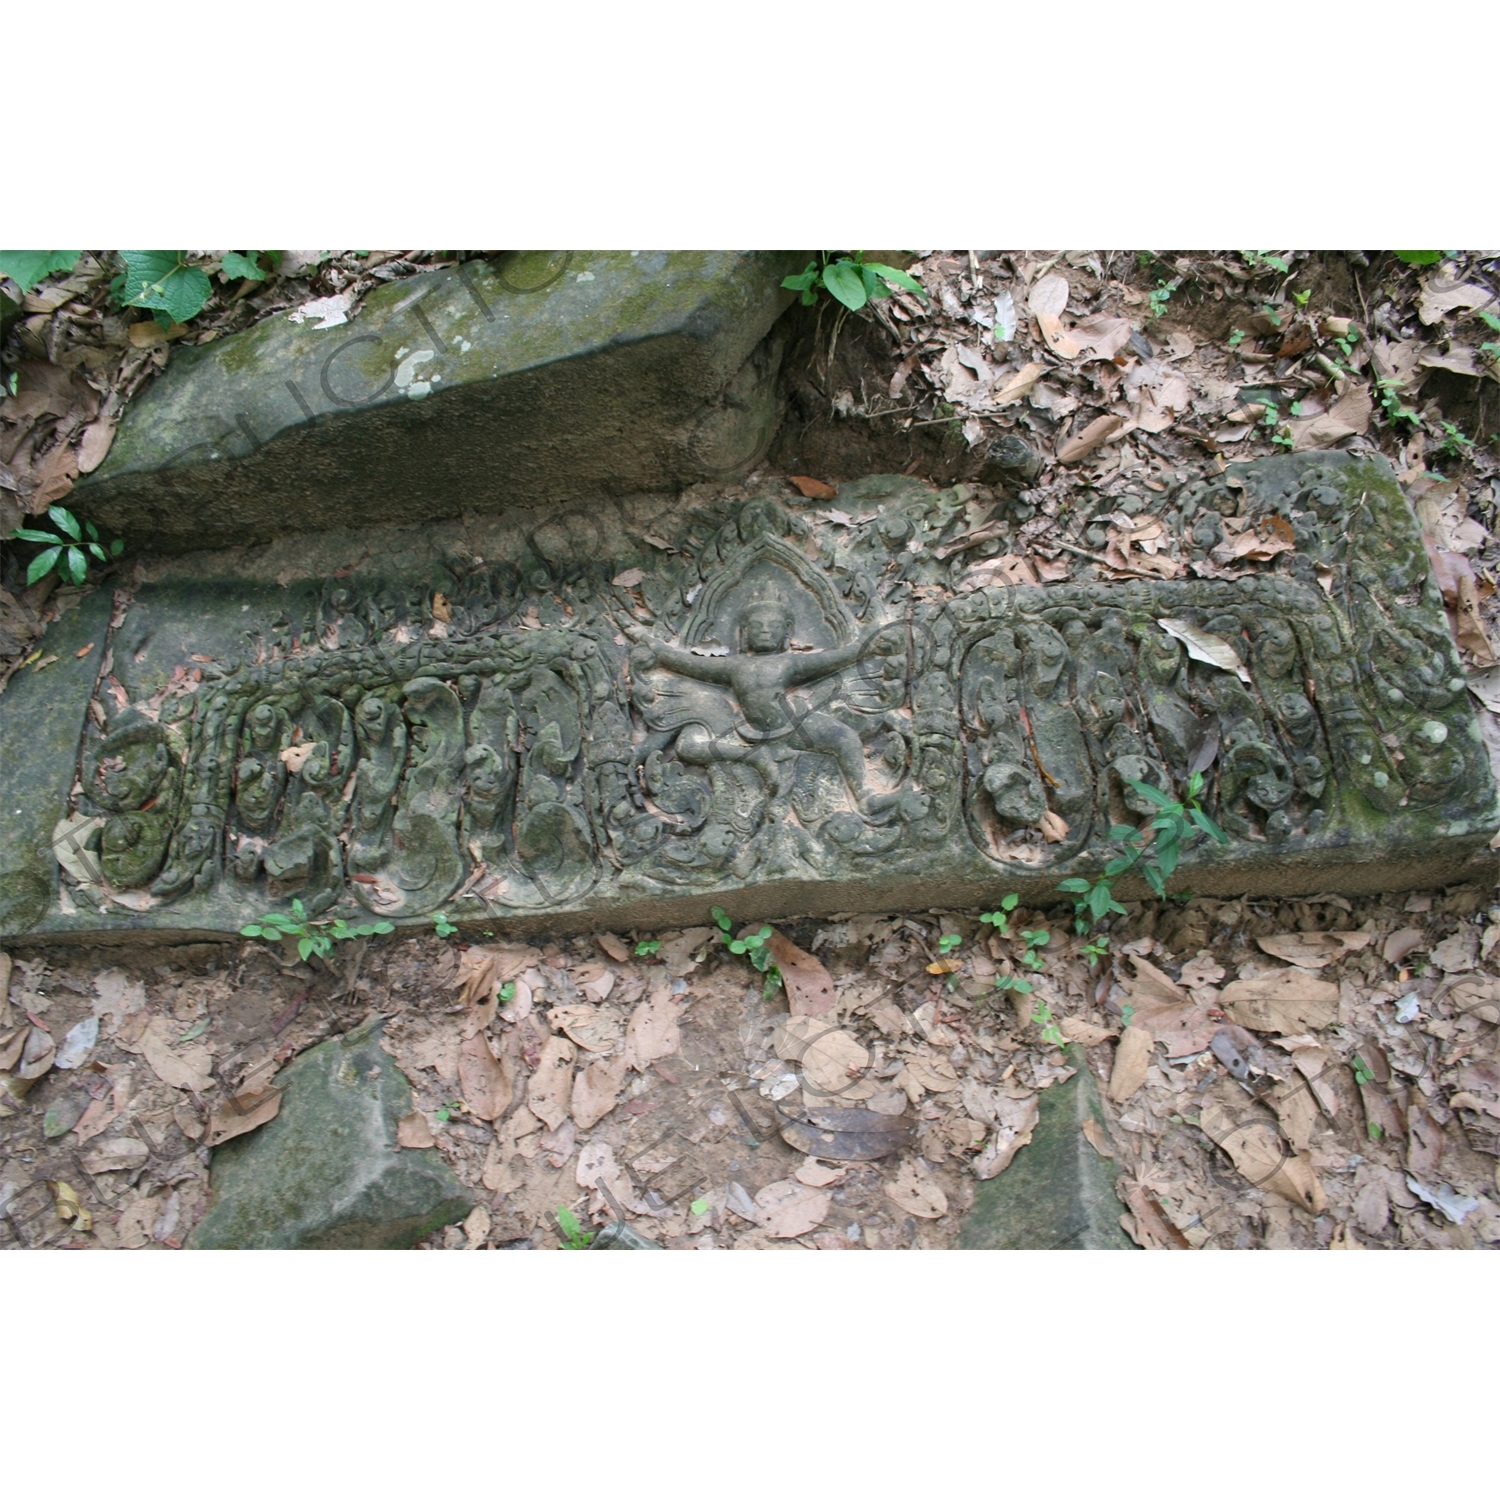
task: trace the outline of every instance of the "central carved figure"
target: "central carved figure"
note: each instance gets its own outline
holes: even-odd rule
[[[817,709],[802,709],[788,701],[788,690],[831,677],[855,663],[872,646],[882,627],[871,627],[860,639],[833,649],[797,652],[789,650],[794,622],[792,610],[776,600],[761,600],[745,605],[738,622],[743,651],[726,656],[703,656],[651,640],[642,626],[627,626],[630,637],[639,643],[631,658],[635,670],[659,666],[699,681],[730,687],[744,720],[735,726],[735,737],[715,736],[706,725],[687,725],[677,737],[677,752],[685,762],[706,765],[714,761],[750,764],[761,774],[773,799],[785,791],[778,749],[826,754],[834,759],[859,810],[869,816],[885,812],[900,801],[900,792],[878,793],[868,788],[863,743],[852,727]]]

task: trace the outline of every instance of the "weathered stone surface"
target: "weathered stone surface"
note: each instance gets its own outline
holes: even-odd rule
[[[394,283],[369,295],[355,321],[327,328],[279,315],[219,343],[174,351],[171,365],[129,408],[105,464],[73,492],[77,510],[138,547],[166,549],[236,544],[339,525],[418,521],[746,474],[775,431],[777,352],[761,341],[791,297],[778,283],[798,257],[758,252],[545,252],[479,262]]]
[[[1030,1143],[1020,1149],[1004,1173],[977,1186],[974,1203],[959,1232],[959,1249],[1135,1249],[1119,1224],[1122,1206],[1115,1192],[1117,1170],[1113,1161],[1100,1155],[1083,1134],[1084,1121],[1092,1117],[1103,1137],[1105,1122],[1096,1086],[1080,1050],[1070,1049],[1075,1076],[1041,1093],[1038,1120]]]
[[[464,1218],[473,1205],[437,1150],[398,1148],[396,1122],[412,1108],[410,1087],[391,1057],[379,1046],[379,1020],[308,1050],[279,1073],[274,1082],[285,1091],[278,1116],[257,1130],[216,1148],[211,1169],[213,1205],[189,1238],[190,1249],[409,1249],[424,1233]]]
[[[896,475],[845,484],[834,506],[803,501],[782,480],[675,497],[635,496],[427,527],[339,533],[152,565],[96,653],[23,678],[0,718],[0,781],[17,839],[7,875],[27,888],[6,933],[227,932],[298,897],[313,914],[423,922],[439,908],[460,920],[555,930],[592,922],[648,927],[701,919],[713,901],[744,917],[984,903],[1006,889],[1044,900],[1062,877],[1097,872],[1112,855],[1109,827],[1153,812],[1128,782],[1180,789],[1193,765],[1206,767],[1206,805],[1233,841],[1191,850],[1181,879],[1198,892],[1380,890],[1475,874],[1500,820],[1495,785],[1410,507],[1384,461],[1336,453],[1276,457],[1186,486],[1160,504],[1163,523],[1190,533],[1204,576],[1163,582],[1092,578],[1008,587],[972,561],[975,531],[1006,547],[961,486],[941,491]],[[1297,550],[1226,570],[1206,558],[1224,526],[1275,516],[1291,529]],[[65,814],[99,859],[101,882],[59,881],[44,847]],[[1217,639],[1223,667],[1193,659],[1162,623]],[[87,715],[77,693],[107,667]]]

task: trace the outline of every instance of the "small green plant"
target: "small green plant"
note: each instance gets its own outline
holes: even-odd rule
[[[1031,1018],[1032,1022],[1040,1027],[1043,1040],[1052,1045],[1061,1047],[1066,1045],[1066,1039],[1061,1032],[1050,1008],[1044,1000],[1038,1000]]]
[[[1252,250],[1240,252],[1242,258],[1253,273],[1259,274],[1268,271],[1283,275],[1289,274],[1291,268],[1290,263],[1286,258]]]
[[[1107,934],[1097,934],[1081,947],[1079,953],[1087,958],[1091,969],[1097,966],[1100,959],[1105,956],[1108,950],[1109,939]]]
[[[1113,881],[1139,865],[1145,880],[1158,897],[1166,898],[1166,883],[1178,867],[1185,846],[1206,834],[1219,843],[1229,843],[1228,836],[1202,807],[1200,800],[1205,786],[1201,771],[1191,774],[1183,801],[1178,802],[1148,782],[1128,782],[1129,787],[1158,810],[1147,831],[1124,824],[1111,827],[1110,838],[1122,851],[1106,865],[1102,876],[1092,881],[1078,876],[1059,882],[1058,891],[1075,896],[1075,931],[1083,936],[1111,913],[1125,915],[1125,908],[1113,898]]]
[[[591,1247],[594,1236],[593,1231],[585,1231],[575,1214],[565,1206],[560,1206],[556,1211],[556,1216],[564,1241],[563,1248],[569,1250],[585,1250]]]
[[[939,938],[937,948],[940,955],[945,957],[961,945],[963,941],[962,935],[955,933],[950,933]]]
[[[650,957],[655,955],[661,947],[661,941],[657,939],[644,939],[637,942],[634,951],[636,956]]]
[[[1228,349],[1236,349],[1242,343],[1246,336],[1245,330],[1236,327],[1231,333],[1226,342]]]
[[[464,1111],[464,1106],[461,1100],[444,1101],[434,1113],[434,1118],[440,1123],[447,1123],[453,1115]]]
[[[1311,290],[1292,291],[1291,296],[1299,309],[1305,308],[1311,296]]]
[[[350,925],[341,918],[310,920],[301,899],[293,899],[291,914],[273,912],[240,929],[241,935],[289,945],[295,938],[297,955],[305,962],[311,955],[326,960],[337,942],[394,932],[394,924],[387,921]]]
[[[752,965],[763,977],[763,996],[768,998],[782,982],[781,972],[773,960],[768,944],[773,932],[771,927],[765,925],[757,932],[738,938],[731,937],[733,922],[721,907],[711,907],[710,914],[719,931],[719,937],[731,953],[748,956]]]
[[[822,253],[821,262],[811,261],[803,273],[787,276],[781,284],[783,288],[800,292],[802,305],[810,306],[816,304],[818,291],[822,289],[851,311],[859,311],[867,302],[892,295],[889,283],[914,293],[925,301],[928,296],[919,282],[905,272],[884,264],[864,261],[862,250],[852,258],[843,255],[830,263],[827,252]]]
[[[1180,277],[1169,281],[1159,279],[1157,285],[1149,294],[1149,318],[1154,320],[1162,317],[1173,294],[1180,284]]]
[[[43,544],[45,549],[34,558],[27,569],[27,584],[33,584],[55,569],[59,577],[81,586],[86,581],[89,569],[89,556],[103,563],[123,552],[125,543],[120,538],[112,542],[107,553],[94,525],[90,522],[81,522],[62,505],[52,505],[48,511],[48,517],[62,534],[58,535],[26,527],[19,528],[6,539],[27,541]]]
[[[1353,1071],[1356,1084],[1362,1086],[1374,1081],[1375,1075],[1363,1058],[1356,1053],[1351,1060],[1351,1067]]]
[[[1122,1025],[1127,1028],[1129,1027],[1137,1010],[1133,1005],[1125,1004],[1121,1009]]]
[[[700,1217],[706,1214],[709,1210],[710,1205],[708,1199],[704,1198],[699,1198],[690,1203],[690,1212],[694,1215]]]
[[[1009,926],[1009,917],[1015,910],[1019,902],[1018,893],[1010,893],[1002,898],[995,911],[982,913],[979,921],[993,926],[1000,937],[1007,938],[1011,936]]]
[[[1034,972],[1040,972],[1045,966],[1045,962],[1040,952],[1050,941],[1051,935],[1049,930],[1023,930],[1019,935],[1026,945],[1019,961]]]
[[[997,991],[1030,994],[1033,990],[1033,985],[1029,980],[1016,976],[999,975],[995,978],[994,987]]]
[[[1442,419],[1439,424],[1445,435],[1438,448],[1439,455],[1457,460],[1465,457],[1475,446],[1473,440],[1468,437],[1454,424]]]
[[[432,918],[436,935],[445,939],[454,935],[460,930],[449,920],[446,913],[442,911],[435,912]]]
[[[1414,266],[1425,266],[1434,264],[1443,258],[1443,252],[1432,250],[1400,250],[1392,252],[1403,263]]]
[[[1421,419],[1418,413],[1401,401],[1398,394],[1401,382],[1393,379],[1377,380],[1377,396],[1388,420],[1392,425],[1404,422],[1415,428],[1421,425]]]

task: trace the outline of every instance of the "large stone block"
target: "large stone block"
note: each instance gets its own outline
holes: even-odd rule
[[[412,1109],[411,1089],[392,1058],[379,1045],[379,1020],[309,1049],[280,1072],[273,1082],[284,1091],[280,1112],[268,1123],[215,1149],[211,1172],[213,1204],[188,1239],[190,1249],[406,1249],[432,1230],[464,1218],[473,1204],[435,1148],[409,1149],[397,1145],[397,1122]]]
[[[762,340],[791,297],[778,283],[799,258],[760,252],[551,252],[474,262],[392,284],[368,295],[355,322],[325,328],[279,315],[221,342],[174,351],[171,365],[129,408],[105,464],[73,491],[78,511],[138,546],[174,549],[255,542],[290,531],[432,519],[733,477],[748,472],[775,432],[777,352]]]
[[[0,714],[0,785],[12,835],[0,857],[7,935],[222,933],[299,898],[311,914],[426,922],[435,910],[489,927],[655,926],[701,920],[711,902],[742,918],[988,903],[1009,889],[1045,901],[1062,878],[1097,873],[1112,855],[1110,827],[1152,814],[1132,782],[1180,789],[1194,765],[1206,769],[1206,806],[1232,839],[1190,850],[1181,879],[1199,893],[1389,890],[1478,874],[1500,820],[1495,785],[1411,508],[1385,462],[1336,453],[1277,457],[1186,485],[1159,503],[1161,521],[1182,534],[1201,576],[1158,581],[1091,576],[1015,587],[970,564],[977,546],[1006,546],[967,492],[885,475],[844,485],[834,508],[804,502],[780,481],[677,497],[636,496],[416,528],[337,533],[155,564],[91,653],[18,678]],[[1226,569],[1206,555],[1220,536],[1277,517],[1296,550]],[[61,820],[98,869],[60,878],[47,847]],[[1207,640],[1218,665],[1190,656],[1181,635]],[[98,604],[69,629],[101,631]]]

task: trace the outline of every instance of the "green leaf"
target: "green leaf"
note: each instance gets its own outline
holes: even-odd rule
[[[259,926],[254,924],[250,924],[240,928],[240,934],[251,938],[261,937],[270,935],[266,930]]]
[[[736,939],[729,942],[728,945],[730,951],[735,954],[743,954],[747,949],[748,945],[745,941]]]
[[[312,937],[302,937],[298,943],[298,952],[301,959],[305,962],[313,952],[317,946]]]
[[[77,519],[65,508],[59,505],[52,505],[48,511],[49,517],[60,530],[75,541],[81,540],[81,530]]]
[[[1230,840],[1226,832],[1207,814],[1199,808],[1195,807],[1190,810],[1190,816],[1195,824],[1221,844],[1228,844]]]
[[[866,263],[865,268],[886,281],[891,282],[916,294],[925,301],[927,297],[925,290],[918,281],[905,272],[881,263]]]
[[[1090,882],[1080,877],[1073,877],[1059,883],[1057,888],[1059,892],[1068,893],[1086,894],[1090,889]]]
[[[110,550],[111,556],[118,556],[123,552],[125,545],[123,539],[117,539],[111,545]]]
[[[565,1207],[560,1207],[557,1211],[557,1218],[565,1233],[570,1237],[577,1237],[581,1231],[581,1224],[571,1210]]]
[[[251,252],[248,256],[236,251],[229,251],[224,256],[221,264],[224,274],[232,278],[262,281],[266,279],[266,273],[259,267],[258,260],[259,252]]]
[[[1159,845],[1157,852],[1157,864],[1163,878],[1170,878],[1177,868],[1180,857],[1180,847],[1176,841],[1162,841]]]
[[[862,308],[868,299],[862,278],[857,267],[849,259],[841,259],[823,269],[823,283],[833,297],[853,311]]]
[[[47,573],[53,566],[62,550],[60,546],[54,546],[43,552],[33,559],[27,570],[27,584],[35,583]]]
[[[300,898],[294,898],[292,902],[292,910],[297,919],[302,920],[306,920],[306,910]]]
[[[82,551],[76,546],[67,547],[66,558],[67,567],[75,585],[81,585],[85,582],[87,575],[87,561]]]
[[[9,250],[0,252],[0,274],[17,282],[22,293],[28,293],[37,285],[55,272],[72,270],[81,255],[81,251],[59,251]]]
[[[394,932],[394,924],[388,921],[381,921],[381,922],[370,925],[369,930],[372,934],[385,935]]]
[[[1143,872],[1148,884],[1158,897],[1165,897],[1165,884],[1161,872],[1153,865],[1147,865],[1143,866]]]
[[[1106,885],[1101,883],[1093,888],[1089,894],[1087,904],[1091,914],[1095,920],[1100,920],[1109,910],[1112,900],[1112,894],[1110,888]]]
[[[1009,912],[1015,910],[1019,902],[1019,895],[1015,892],[1003,897],[1000,903],[1000,908],[1004,911]]]
[[[1149,783],[1138,781],[1132,781],[1127,783],[1137,794],[1159,807],[1165,808],[1173,805],[1173,799],[1156,787]]]
[[[701,1216],[707,1213],[709,1208],[709,1201],[705,1198],[700,1198],[693,1201],[690,1205],[690,1212],[696,1216]]]
[[[39,531],[29,528],[19,528],[11,534],[11,539],[17,539],[50,544],[56,544],[63,540],[52,534]]]
[[[780,285],[784,289],[807,292],[816,284],[818,273],[817,262],[809,262],[807,269],[802,273],[785,277]]]
[[[1399,260],[1406,264],[1416,266],[1423,266],[1435,264],[1442,258],[1442,252],[1434,250],[1418,251],[1409,250],[1393,252]]]
[[[127,268],[124,290],[124,305],[142,307],[164,312],[176,323],[185,323],[202,310],[213,291],[211,279],[201,268],[187,264],[180,251],[120,251]]]

